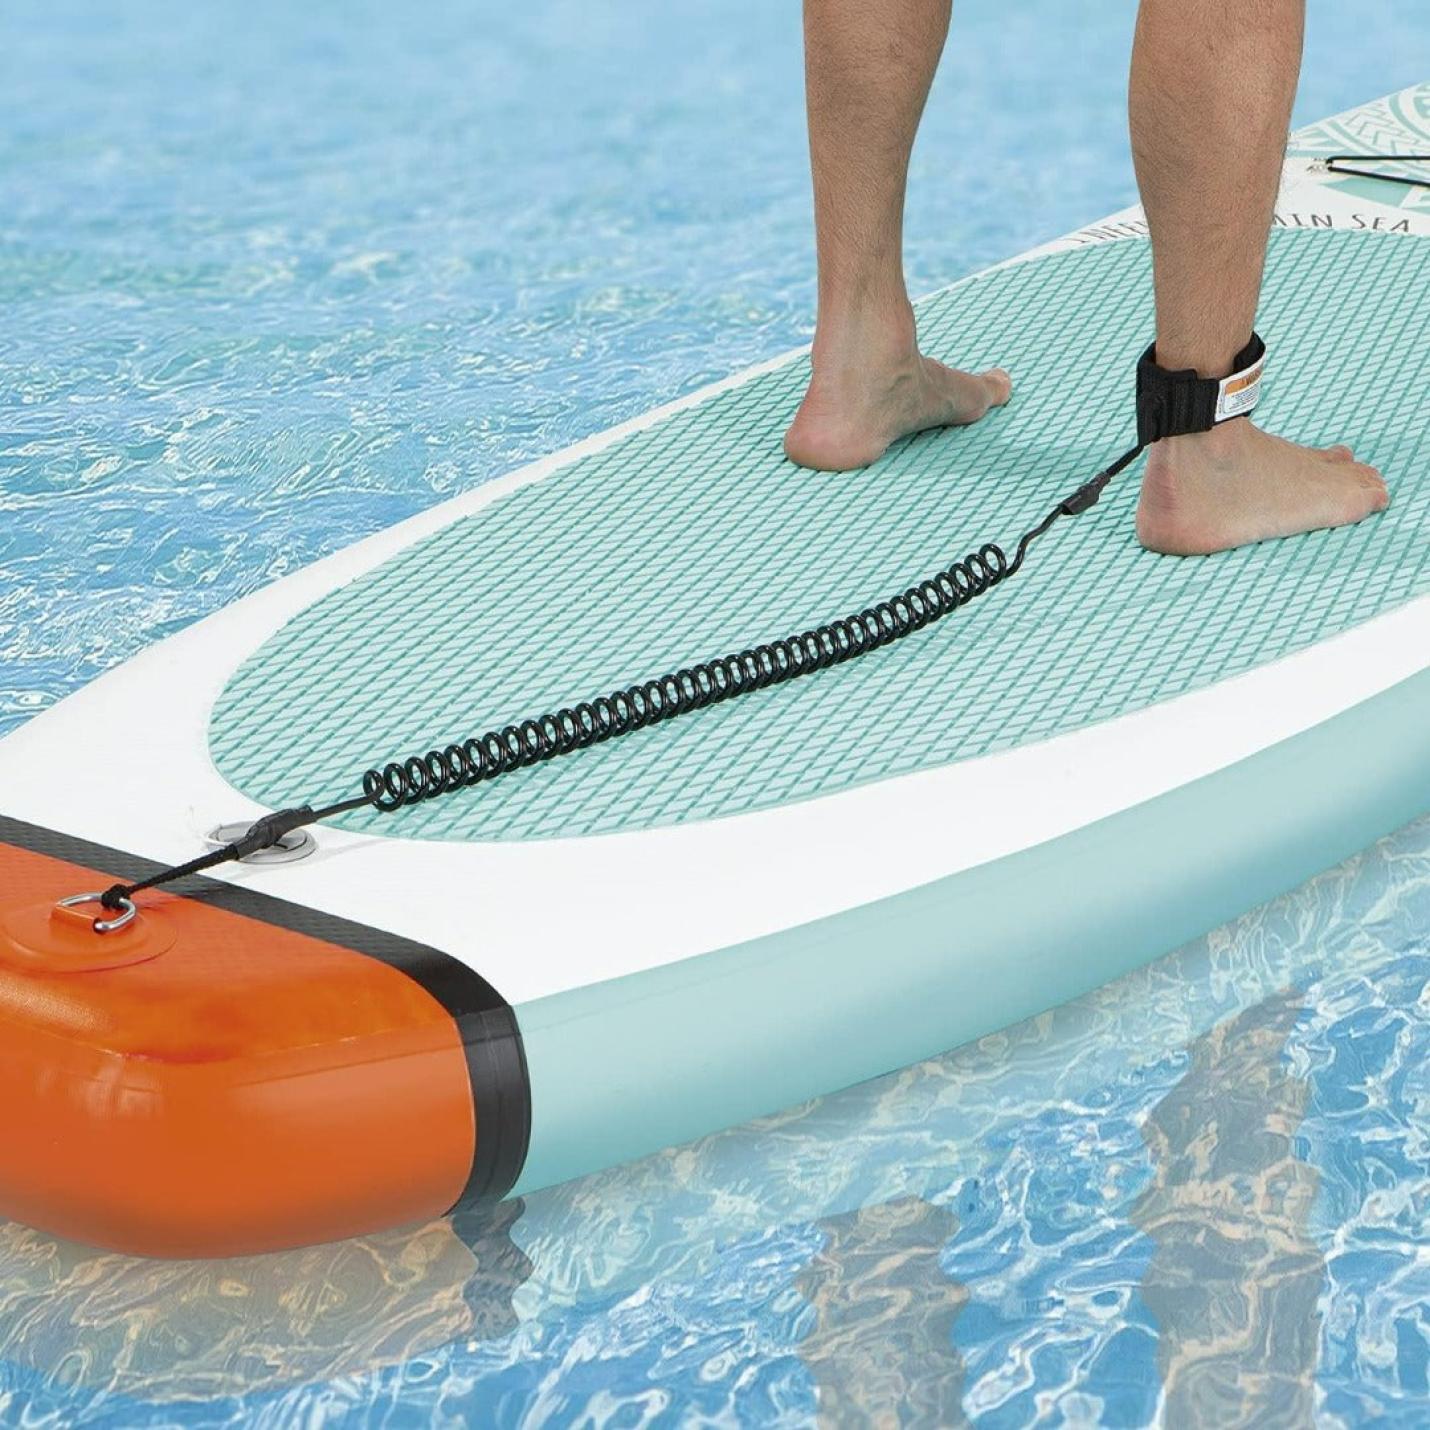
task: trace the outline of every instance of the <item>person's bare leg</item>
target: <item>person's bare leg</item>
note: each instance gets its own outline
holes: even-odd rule
[[[958,372],[921,355],[902,267],[902,221],[908,164],[914,138],[947,32],[951,0],[805,0],[806,87],[818,254],[818,308],[812,381],[784,442],[791,460],[818,469],[844,470],[869,464],[901,435],[935,426],[970,423],[1009,397],[1010,378],[998,368],[980,375]]]
[[[1136,171],[1151,232],[1154,260],[1158,364],[1169,369],[1195,368],[1203,377],[1225,377],[1253,329],[1265,255],[1300,62],[1305,0],[1142,0],[1134,49],[1129,104]],[[1388,505],[1388,491],[1377,472],[1356,462],[1345,446],[1323,451],[1295,446],[1237,418],[1207,433],[1165,439],[1150,451],[1136,524],[1144,546],[1174,554],[1203,554],[1255,541],[1356,522]]]

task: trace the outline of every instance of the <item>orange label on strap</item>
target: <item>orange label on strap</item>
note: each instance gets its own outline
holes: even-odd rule
[[[1220,382],[1215,417],[1217,423],[1249,413],[1258,404],[1265,365],[1264,354],[1252,367],[1232,375]]]

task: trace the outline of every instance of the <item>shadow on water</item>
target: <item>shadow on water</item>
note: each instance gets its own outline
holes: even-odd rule
[[[794,1283],[811,1305],[815,1323],[798,1350],[816,1385],[820,1426],[954,1427],[967,1424],[962,1407],[964,1365],[952,1341],[955,1320],[968,1301],[968,1291],[941,1270],[940,1255],[957,1230],[957,1218],[948,1210],[914,1196],[849,1212],[818,1223],[828,1240]]]
[[[1170,1426],[1300,1427],[1311,1424],[1320,1326],[1318,1301],[1327,1277],[1324,1256],[1308,1230],[1319,1174],[1296,1156],[1295,1138],[1308,1106],[1308,1082],[1288,1071],[1283,1054],[1304,1005],[1301,994],[1288,990],[1219,1024],[1192,1044],[1190,1070],[1152,1111],[1142,1129],[1154,1164],[1154,1179],[1132,1209],[1132,1221],[1156,1243],[1141,1292],[1160,1325],[1157,1361],[1163,1385],[1165,1422]]]
[[[327,1382],[406,1361],[457,1340],[477,1341],[501,1338],[516,1327],[512,1295],[531,1274],[531,1263],[511,1240],[511,1229],[524,1207],[516,1200],[480,1217],[471,1215],[290,1252],[213,1261],[154,1261],[97,1251],[10,1223],[0,1223],[0,1360],[30,1367],[57,1386],[154,1402],[209,1400],[260,1393],[296,1383]]]

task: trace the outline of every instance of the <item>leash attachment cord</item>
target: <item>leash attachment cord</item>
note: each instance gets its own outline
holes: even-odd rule
[[[1019,538],[1011,559],[1000,544],[989,542],[895,596],[807,630],[619,688],[613,692],[365,771],[360,795],[325,806],[301,805],[262,816],[237,838],[190,861],[129,884],[115,884],[98,897],[105,910],[122,913],[136,894],[261,852],[301,827],[367,806],[387,814],[745,695],[816,673],[897,642],[964,607],[1020,571],[1032,545],[1060,520],[1090,511],[1109,484],[1153,443],[1166,437],[1205,430],[1251,411],[1259,395],[1266,348],[1255,332],[1225,379],[1203,379],[1194,370],[1168,371],[1155,364],[1155,345],[1144,353],[1137,367],[1137,443],[1056,505]]]
[[[715,705],[838,665],[902,639],[966,605],[1018,572],[1031,546],[1061,518],[1077,516],[1095,505],[1109,481],[1141,454],[1140,444],[1072,493],[1019,539],[1011,560],[999,544],[990,542],[898,595],[817,627],[624,687],[611,693],[366,771],[362,779],[363,795],[321,807],[305,804],[262,816],[238,839],[134,883],[115,884],[99,897],[106,910],[119,911],[137,894],[261,852],[300,827],[364,807],[391,812]]]
[[[1355,176],[1396,183],[1408,186],[1430,188],[1430,177],[1418,177],[1390,173],[1358,167],[1367,163],[1430,164],[1430,154],[1416,154],[1368,153],[1329,156],[1323,161],[1327,172],[1345,176]]]

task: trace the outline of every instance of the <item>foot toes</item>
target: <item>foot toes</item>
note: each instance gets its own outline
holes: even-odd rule
[[[1336,461],[1346,462],[1354,460],[1354,455],[1351,448],[1343,444],[1336,444],[1322,450],[1325,456]]]
[[[1389,489],[1384,479],[1376,469],[1364,465],[1360,470],[1361,485],[1372,494],[1375,504],[1372,509],[1378,511],[1387,509],[1390,499]]]
[[[999,406],[1006,404],[1011,396],[1012,386],[1012,376],[1002,367],[993,367],[979,375],[989,396],[990,405]]]
[[[1353,463],[1337,463],[1338,469],[1336,494],[1341,523],[1354,523],[1383,510],[1390,504],[1388,488],[1378,472],[1369,466]]]

